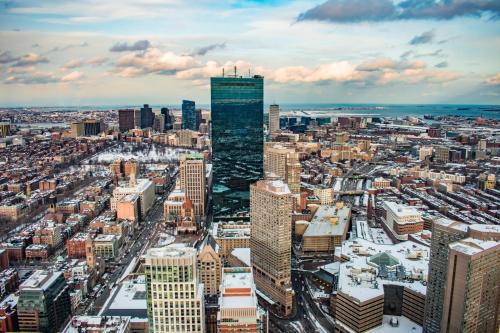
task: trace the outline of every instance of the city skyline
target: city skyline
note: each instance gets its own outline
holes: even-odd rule
[[[196,6],[180,1],[111,1],[101,4],[90,1],[75,3],[64,0],[39,3],[32,1],[1,1],[0,6],[0,98],[2,106],[23,105],[58,105],[141,104],[145,101],[155,104],[179,103],[183,99],[191,99],[201,104],[210,104],[209,77],[221,75],[223,66],[229,73],[236,64],[241,75],[254,74],[264,75],[266,82],[266,103],[419,103],[500,104],[500,79],[496,57],[500,46],[498,17],[500,10],[495,1],[455,0],[444,3],[429,1],[418,7],[411,2],[322,0],[318,1],[234,1],[223,4],[210,1],[197,2]]]

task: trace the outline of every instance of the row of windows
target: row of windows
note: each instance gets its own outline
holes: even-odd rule
[[[161,293],[153,292],[153,298],[156,299],[164,298],[165,299],[184,299],[186,298],[193,299],[195,296],[194,292],[188,293],[190,292],[167,292]]]
[[[201,326],[199,325],[191,325],[191,328],[187,327],[180,327],[179,325],[173,326],[171,326],[168,328],[159,325],[155,325],[155,331],[158,332],[164,331],[173,332],[201,332]],[[188,331],[185,330],[187,329]]]

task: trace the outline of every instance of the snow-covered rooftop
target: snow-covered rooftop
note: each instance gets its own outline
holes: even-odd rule
[[[307,228],[303,237],[326,236],[343,235],[346,229],[346,224],[349,222],[350,208],[345,206],[341,208],[337,208],[336,206],[321,205],[316,212],[310,224]]]
[[[411,241],[407,241],[392,245],[375,243],[359,238],[353,240],[345,241],[341,247],[341,257],[348,260],[341,263],[340,270],[338,291],[348,295],[360,302],[384,295],[383,284],[395,284],[404,286],[423,295],[426,295],[426,283],[428,275],[429,253],[429,248]]]

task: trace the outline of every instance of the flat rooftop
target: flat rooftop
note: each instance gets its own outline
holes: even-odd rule
[[[235,257],[245,264],[246,265],[250,267],[251,265],[251,249],[249,248],[234,248],[231,253],[231,255]]]
[[[396,316],[384,315],[383,318],[382,325],[376,327],[368,330],[363,333],[422,333],[422,327],[418,324],[403,316]],[[335,323],[343,328],[345,332],[354,333],[356,332],[349,327],[338,320]],[[398,322],[398,326],[391,326],[390,322],[392,318],[396,318]]]
[[[101,316],[74,316],[62,332],[63,333],[79,333],[84,332],[88,330],[94,332],[105,332],[124,333],[129,332],[129,327],[130,317],[114,316],[116,317],[110,316],[103,317]]]
[[[251,228],[250,223],[246,222],[247,223],[241,222],[237,223],[223,222],[219,222],[217,223],[213,223],[212,228],[212,235],[215,239],[228,238],[249,238],[251,233]]]
[[[281,195],[290,194],[291,192],[289,188],[288,189],[288,185],[281,180],[261,180],[254,184],[258,188],[266,190],[275,194]]]
[[[469,225],[465,223],[456,221],[448,218],[442,217],[444,218],[439,218],[433,222],[436,224],[450,228],[460,231],[467,232],[469,227]]]
[[[142,275],[134,279],[130,280],[126,280],[119,285],[114,291],[110,299],[106,304],[104,309],[100,315],[113,316],[129,316],[139,318],[147,318],[147,298],[145,277]]]
[[[164,258],[168,257],[172,258],[196,256],[196,251],[194,248],[183,246],[174,246],[170,245],[170,246],[158,248],[151,248],[147,250],[145,257],[154,258]]]
[[[346,241],[338,248],[342,257],[347,262],[342,262],[340,266],[338,291],[348,295],[360,302],[384,295],[383,284],[392,284],[404,286],[422,295],[426,295],[426,284],[428,276],[428,271],[430,248],[412,241],[407,241],[396,244],[379,244],[359,238]]]
[[[401,217],[409,217],[416,216],[420,215],[419,211],[413,207],[391,201],[385,201],[384,200],[383,205],[392,211],[396,216]]]
[[[153,185],[152,181],[148,179],[142,179],[142,178],[136,180],[137,184],[133,187],[127,186],[121,186],[117,187],[113,190],[113,194],[117,193],[118,194],[122,193],[127,194],[131,192],[133,192],[138,193],[143,192],[148,188]]]
[[[500,242],[489,240],[482,240],[471,238],[469,237],[450,244],[450,248],[454,250],[471,256],[487,250],[496,247],[500,247]]]
[[[20,285],[19,290],[45,290],[49,288],[58,278],[58,277],[62,275],[62,272],[54,272],[42,270],[36,270],[31,276]]]
[[[225,268],[222,274],[221,291],[221,295],[219,299],[219,304],[221,309],[230,308],[248,308],[257,307],[257,300],[255,292],[256,288],[253,279],[253,274],[251,268],[247,267],[237,267],[233,268]]]
[[[103,235],[105,234],[99,234],[101,235],[97,235],[94,240],[96,242],[107,242],[115,240],[117,237],[117,236],[113,234],[109,234]]]
[[[316,212],[305,232],[303,236],[307,237],[330,236],[343,235],[346,229],[351,209],[349,207],[345,206],[339,209],[335,206],[321,205]],[[332,219],[336,219],[337,221],[333,223]]]

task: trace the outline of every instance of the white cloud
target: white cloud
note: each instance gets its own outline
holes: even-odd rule
[[[81,59],[72,59],[64,64],[63,69],[71,69],[83,66],[84,64],[83,60]]]
[[[121,76],[128,77],[138,76],[151,73],[164,74],[173,74],[177,71],[187,69],[199,65],[192,56],[186,55],[179,55],[169,51],[167,52],[163,52],[157,48],[151,48],[143,53],[129,53],[119,58],[116,62],[116,67],[113,71]]]
[[[379,83],[384,84],[391,82],[400,82],[412,84],[423,82],[428,83],[443,83],[459,79],[463,76],[459,73],[448,71],[428,70],[421,68],[416,69],[407,69],[400,72],[393,71],[389,71],[382,74],[380,78]]]
[[[297,82],[308,83],[322,81],[356,81],[363,78],[363,74],[356,70],[354,65],[346,61],[320,65],[312,69],[302,66],[296,66],[282,67],[270,72],[270,79],[280,83]]]
[[[78,71],[74,71],[66,75],[61,78],[61,81],[64,82],[76,81],[82,78],[83,77],[83,73]]]
[[[12,67],[8,68],[7,73],[10,74],[21,74],[34,73],[35,71],[35,67],[31,66],[29,67]]]
[[[108,60],[108,58],[104,57],[93,57],[87,60],[83,60],[80,58],[72,59],[65,63],[61,69],[62,70],[64,71],[81,67],[88,65],[95,66],[99,66],[105,64]]]
[[[490,85],[500,85],[500,73],[497,73],[497,74],[491,77],[486,80],[486,83]]]
[[[48,18],[44,20],[59,24],[63,23],[67,24],[74,23],[91,23],[118,19],[156,17],[160,17],[172,12],[182,1],[178,0],[148,0],[144,1],[130,0],[109,0],[105,1],[85,0],[77,1],[45,2],[36,2],[36,5],[17,7],[8,9],[8,13],[19,14],[49,15],[66,16],[69,18]]]
[[[417,69],[426,68],[426,63],[422,61],[414,61],[412,62],[404,60],[395,60],[390,58],[384,57],[379,57],[381,58],[372,59],[364,62],[357,66],[357,69],[363,71],[375,71],[391,69],[392,70]]]
[[[58,82],[60,80],[55,76],[54,76],[52,72],[42,72],[36,71],[32,73],[24,73],[18,76],[10,76],[6,78],[4,82],[7,84],[20,84],[24,85],[39,84],[45,84]]]

